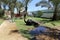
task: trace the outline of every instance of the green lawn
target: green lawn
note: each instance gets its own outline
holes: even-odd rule
[[[0,19],[0,24],[5,20],[1,19]]]
[[[20,30],[20,34],[21,32],[23,36],[27,38],[30,38],[31,37],[28,30],[30,29],[28,28],[33,28],[33,26],[29,26],[25,25],[24,21],[22,20],[24,19],[16,19],[15,21],[19,30]]]
[[[20,32],[20,34],[21,32],[23,36],[29,38],[31,38],[31,34],[30,36],[28,29],[29,31],[29,28],[33,28],[33,26],[29,26],[25,25],[24,21],[22,20],[24,19],[15,19],[16,24]],[[60,26],[60,21],[50,21],[50,19],[41,18],[37,18],[31,17],[31,19],[41,23],[41,25],[48,26],[49,27]],[[0,24],[4,21],[0,19]],[[30,18],[30,17],[29,16],[29,18]],[[27,17],[27,19],[28,19],[28,18]]]
[[[23,36],[28,37],[26,38],[31,38],[31,37],[28,32],[27,30],[30,28],[33,28],[33,26],[29,26],[25,25],[24,21],[22,20],[24,19],[16,19],[15,21],[19,29]],[[31,19],[36,21],[42,23],[42,25],[50,27],[53,27],[54,29],[54,26],[60,26],[60,21],[50,21],[50,19],[38,18],[36,18],[32,17]]]

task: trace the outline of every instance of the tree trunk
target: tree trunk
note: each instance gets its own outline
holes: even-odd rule
[[[14,15],[13,11],[11,11],[11,19],[13,19]]]
[[[1,8],[1,3],[0,5],[0,10]]]
[[[54,12],[53,16],[52,21],[58,20],[57,17],[57,6],[55,6]]]
[[[13,8],[11,7],[11,3],[9,3],[9,9],[11,11],[11,19],[13,19],[14,16],[14,12],[13,12],[14,7]],[[15,5],[14,6],[15,6]]]
[[[27,9],[28,8],[26,4],[24,16],[24,21],[26,24],[26,21]]]

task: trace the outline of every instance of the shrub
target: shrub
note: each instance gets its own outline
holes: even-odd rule
[[[0,18],[4,16],[4,10],[0,9]]]
[[[37,17],[41,17],[43,13],[40,11],[38,11],[36,15]]]
[[[34,17],[41,17],[43,13],[44,12],[38,11],[33,13],[32,13]]]

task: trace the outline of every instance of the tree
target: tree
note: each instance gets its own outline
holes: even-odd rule
[[[40,18],[42,16],[43,12],[41,11],[35,11],[37,12],[32,12],[32,15],[35,17],[39,17]]]
[[[0,4],[0,10],[1,8],[1,2]]]
[[[58,20],[58,14],[57,16],[58,11],[58,7],[60,3],[60,0],[56,1],[58,0],[49,0],[50,3],[51,1],[54,7],[54,12],[53,16],[52,21],[57,20]]]
[[[21,2],[24,6],[25,8],[25,10],[24,13],[25,11],[24,16],[24,22],[26,22],[25,18],[26,20],[26,18],[28,7],[29,3],[33,0],[21,0]]]
[[[9,5],[9,9],[11,12],[11,20],[13,18],[14,14],[13,12],[14,8],[16,5],[17,0],[12,0],[7,4]]]
[[[4,4],[4,9],[7,4],[9,7],[9,9],[12,13],[13,11],[13,10],[16,4],[17,0],[0,0],[0,4],[2,1]],[[13,15],[12,14],[11,12],[11,19]]]
[[[19,14],[20,14],[21,9],[23,6],[21,2],[17,1],[16,4],[16,6],[18,10]]]
[[[54,11],[52,21],[57,20],[58,20],[58,14],[57,16],[58,11],[58,7],[60,3],[60,0],[48,0],[48,2],[52,4],[54,9]],[[38,4],[38,6],[39,6],[39,5]]]
[[[48,10],[51,6],[49,2],[45,0],[42,0],[36,4],[36,6],[47,7],[48,7]]]

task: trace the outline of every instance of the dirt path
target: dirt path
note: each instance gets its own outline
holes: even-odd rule
[[[18,30],[18,28],[17,28],[15,23],[11,23],[8,21],[4,21],[0,26],[0,40],[28,40],[28,39],[23,37],[22,35],[17,32],[12,32],[12,30]]]

